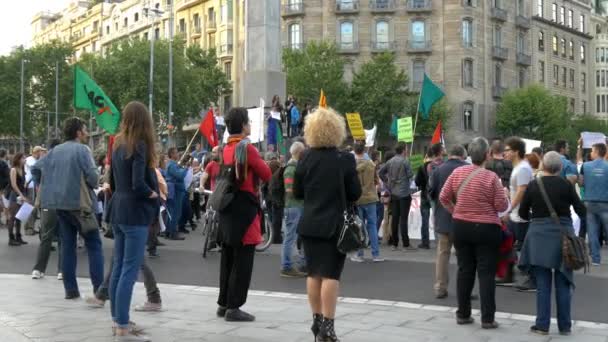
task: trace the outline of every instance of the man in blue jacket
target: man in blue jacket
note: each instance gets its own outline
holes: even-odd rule
[[[187,173],[187,169],[180,167],[177,162],[179,157],[179,154],[176,148],[172,147],[168,151],[169,160],[166,172],[167,176],[166,180],[168,187],[167,207],[170,217],[166,230],[166,238],[172,240],[184,240],[184,237],[179,235],[177,229],[178,223],[182,214],[182,208],[186,194],[187,194],[184,181]]]

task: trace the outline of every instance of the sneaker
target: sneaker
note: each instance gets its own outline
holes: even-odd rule
[[[515,285],[515,281],[511,278],[506,277],[504,278],[496,278],[495,283],[496,281],[496,286],[511,287]]]
[[[302,278],[306,276],[306,273],[301,272],[293,268],[289,268],[291,269],[285,269],[281,270],[280,275],[281,277],[288,278]]]
[[[375,263],[377,263],[387,261],[383,258],[378,256],[377,257],[373,257],[372,261]]]
[[[422,243],[418,245],[418,249],[421,249],[430,250],[430,244],[426,243]]]
[[[563,331],[559,331],[559,335],[566,336],[570,336],[572,334],[570,330],[565,330]]]
[[[63,275],[62,273],[58,273],[57,275],[57,279],[58,281],[62,281],[63,279]]]
[[[469,325],[475,323],[474,318],[470,317],[466,318],[461,318],[457,317],[457,324],[460,325]]]
[[[530,332],[540,335],[541,335],[545,336],[549,334],[549,331],[540,328],[535,325],[530,328]]]
[[[85,300],[86,303],[89,307],[94,308],[103,308],[105,305],[105,301],[103,300],[98,299],[95,297],[87,297]]]
[[[408,252],[409,251],[416,251],[419,249],[415,247],[410,245],[411,246],[404,246],[404,251]]]
[[[255,321],[255,316],[254,316],[239,309],[228,309],[225,316],[225,320],[231,322],[251,322]]]
[[[396,246],[392,246],[391,249],[393,251],[398,251],[398,247]]]
[[[356,255],[351,257],[350,256],[350,260],[353,262],[358,263],[363,263],[366,261],[361,257]]]
[[[162,304],[160,303],[152,303],[148,301],[147,301],[142,305],[137,305],[134,310],[140,312],[158,312],[162,311]]]
[[[32,279],[40,279],[44,277],[44,273],[41,272],[37,270],[33,270],[32,275]]]
[[[600,263],[594,263],[596,262],[592,263],[592,266],[600,266]]]
[[[498,329],[500,325],[495,320],[494,322],[488,323],[482,323],[482,329],[489,330]]]
[[[130,331],[127,335],[119,336],[114,336],[114,342],[147,342],[152,341],[147,336],[143,335]]]

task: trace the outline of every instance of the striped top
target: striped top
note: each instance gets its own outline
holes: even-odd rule
[[[506,211],[508,207],[508,198],[499,178],[494,172],[485,169],[475,175],[465,187],[457,199],[455,207],[452,205],[460,186],[470,173],[480,167],[475,165],[468,165],[455,169],[446,182],[442,190],[439,198],[442,205],[451,213],[453,218],[457,220],[480,223],[501,224],[498,213]]]

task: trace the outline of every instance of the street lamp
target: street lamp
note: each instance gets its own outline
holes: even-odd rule
[[[163,12],[157,8],[147,7],[143,9],[143,14],[152,19],[152,23],[150,25],[150,31],[149,35],[150,39],[150,59],[149,82],[149,110],[152,115],[153,112],[153,79],[154,57],[154,45],[155,37],[154,33],[155,25],[155,18],[162,16]]]
[[[20,152],[24,152],[23,130],[24,122],[24,75],[25,60],[23,57],[21,60],[21,73],[20,78],[21,76],[20,91],[20,136],[19,140],[20,144]]]

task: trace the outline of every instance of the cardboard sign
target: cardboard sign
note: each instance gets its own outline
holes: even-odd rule
[[[256,143],[264,141],[264,112],[263,108],[255,108],[251,109],[248,109],[248,114],[251,130],[249,137],[251,143]]]
[[[583,141],[583,148],[587,149],[592,148],[593,145],[598,143],[605,144],[606,144],[606,137],[603,133],[595,132],[581,132],[581,137]]]
[[[362,121],[359,113],[347,113],[346,116],[348,124],[349,127],[352,135],[355,140],[365,140],[366,138],[365,132],[364,130]]]
[[[412,118],[410,117],[404,117],[406,118],[401,118],[397,120],[398,141],[409,142],[413,142],[413,127]]]
[[[374,127],[370,130],[365,130],[365,132],[366,140],[365,138],[366,143],[366,147],[370,147],[374,146],[377,132],[377,127],[375,124]]]
[[[542,141],[537,140],[527,139],[523,138],[525,139],[521,139],[525,142],[526,146],[526,154],[528,154],[532,153],[532,150],[537,147],[541,147],[542,143]]]

